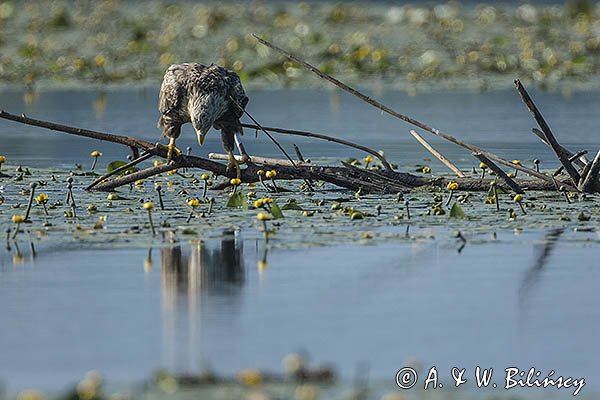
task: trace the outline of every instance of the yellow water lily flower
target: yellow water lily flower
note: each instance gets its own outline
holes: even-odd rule
[[[25,221],[25,217],[22,215],[13,215],[12,218],[11,217],[13,223],[17,224],[21,223]]]
[[[44,204],[48,202],[48,197],[46,194],[42,193],[35,198],[35,199],[38,204]]]
[[[457,182],[449,182],[447,185],[447,189],[452,191],[457,190],[459,186]]]
[[[195,208],[200,206],[200,202],[199,200],[194,198],[187,201],[187,203],[190,207]]]
[[[271,219],[271,215],[269,213],[263,212],[259,212],[256,217],[258,221],[266,221]]]

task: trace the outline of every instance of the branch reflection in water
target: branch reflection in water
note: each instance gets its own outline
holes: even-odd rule
[[[160,249],[160,277],[162,312],[162,365],[172,371],[183,370],[192,372],[207,366],[198,364],[204,361],[201,346],[202,341],[201,314],[203,310],[201,302],[208,296],[219,296],[219,301],[232,302],[230,310],[238,309],[239,293],[245,281],[245,270],[243,256],[243,241],[237,232],[226,230],[218,243],[199,241],[192,242],[188,250],[179,245]]]

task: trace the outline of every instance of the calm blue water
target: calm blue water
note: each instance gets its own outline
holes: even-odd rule
[[[393,382],[395,372],[413,357],[426,368],[475,367],[536,367],[546,374],[553,369],[560,375],[586,378],[588,390],[600,390],[597,331],[600,322],[596,233],[564,233],[586,245],[561,240],[542,266],[536,264],[547,232],[531,232],[519,236],[501,232],[498,242],[468,246],[459,254],[451,240],[395,243],[375,246],[341,246],[269,251],[267,269],[256,267],[263,254],[263,245],[245,238],[243,232],[204,243],[152,250],[148,261],[148,249],[57,251],[40,249],[36,259],[24,248],[24,261],[15,263],[2,247],[0,261],[0,376],[11,392],[30,386],[58,390],[77,380],[89,369],[100,369],[111,382],[136,383],[161,366],[179,372],[197,371],[209,366],[227,375],[247,366],[281,371],[281,358],[293,350],[307,353],[314,362],[334,362],[344,377],[351,377],[359,361],[367,361],[373,378]],[[544,165],[554,165],[551,153],[528,131],[534,122],[512,90],[487,93],[425,93],[410,98],[403,93],[383,93],[376,96],[400,111],[513,160],[540,158]],[[252,92],[249,110],[262,124],[319,131],[384,149],[391,160],[407,167],[429,156],[406,134],[409,127],[336,92],[306,90]],[[107,92],[100,108],[96,91],[44,92],[27,106],[21,92],[0,92],[1,109],[88,128],[130,134],[150,140],[158,138],[155,91],[130,89]],[[0,120],[0,151],[13,165],[44,166],[89,163],[89,152],[96,148],[106,153],[102,161],[125,157],[121,148]],[[567,147],[595,149],[599,142],[598,92],[578,92],[566,97],[559,93],[532,93],[559,138]],[[342,158],[354,153],[327,143],[298,141],[306,157]],[[179,147],[193,146],[196,155],[221,150],[220,138],[213,131],[203,149],[198,149],[190,127],[184,130]],[[431,142],[462,167],[475,165],[468,153],[435,139]],[[247,133],[246,142],[250,153],[271,156],[279,155],[268,141]]]
[[[466,141],[482,146],[508,159],[532,160],[538,157],[547,167],[556,165],[553,154],[529,130],[536,125],[514,90],[484,93],[448,91],[418,94],[412,98],[401,92],[369,93],[398,111]],[[249,112],[263,125],[313,131],[332,135],[383,150],[391,161],[407,167],[431,157],[407,132],[413,127],[338,91],[295,90],[291,91],[259,91],[250,93]],[[39,94],[30,105],[25,104],[22,92],[0,92],[0,107],[10,112],[96,130],[132,135],[152,141],[159,140],[157,101],[157,91],[149,89],[129,89],[102,93],[91,91],[57,91]],[[103,150],[106,160],[126,157],[126,151],[121,147],[0,120],[0,134],[3,138],[2,151],[11,162],[43,167],[59,164],[70,167],[76,162],[90,163],[89,152],[94,149]],[[576,92],[569,96],[556,92],[539,92],[532,90],[531,94],[561,142],[574,150],[586,147],[595,150],[600,135],[597,130],[598,91]],[[306,158],[344,158],[348,156],[363,157],[362,153],[332,143],[278,135],[279,139],[293,155],[292,143],[298,143]],[[219,133],[211,130],[203,148],[199,148],[192,126],[185,126],[178,144],[181,149],[192,146],[194,154],[205,155],[211,152],[223,152]],[[423,136],[458,165],[465,167],[476,165],[468,151],[423,132]],[[282,157],[274,145],[261,132],[256,139],[253,131],[247,131],[244,142],[251,154]],[[433,172],[446,172],[441,164],[432,160]]]

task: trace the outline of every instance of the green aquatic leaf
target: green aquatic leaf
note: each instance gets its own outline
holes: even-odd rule
[[[508,193],[499,186],[496,186],[498,195],[502,194],[506,194]],[[494,197],[494,192],[492,187],[490,187],[490,189],[488,191],[488,197]]]
[[[274,202],[272,203],[271,204],[271,213],[274,219],[279,219],[284,217],[284,216],[279,206]]]
[[[281,207],[281,210],[294,210],[303,211],[303,208],[298,205],[295,199],[289,199],[288,202]]]
[[[247,201],[246,200],[245,196],[240,192],[236,192],[231,195],[228,200],[226,204],[226,207],[248,209]]]
[[[124,161],[118,160],[117,160],[110,162],[107,166],[107,172],[111,172],[129,163]],[[123,174],[133,173],[134,172],[138,171],[138,168],[132,166],[124,171],[123,170]]]
[[[458,203],[455,202],[452,207],[449,214],[450,218],[466,218],[467,216],[463,210]]]

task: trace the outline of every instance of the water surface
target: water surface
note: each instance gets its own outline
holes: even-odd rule
[[[597,332],[600,321],[598,302],[597,235],[593,232],[528,231],[520,235],[502,231],[495,242],[480,238],[457,253],[458,244],[436,229],[414,227],[410,235],[435,236],[443,240],[409,240],[377,245],[336,245],[313,248],[279,248],[269,251],[267,268],[262,263],[265,245],[246,232],[224,233],[222,237],[172,246],[110,250],[39,249],[35,258],[23,247],[24,258],[15,260],[3,248],[0,252],[0,376],[12,391],[32,386],[56,391],[77,380],[89,369],[100,369],[110,381],[129,383],[143,379],[160,366],[176,372],[193,372],[209,367],[227,375],[247,366],[279,371],[282,357],[294,350],[308,355],[313,362],[333,362],[344,378],[351,378],[359,362],[367,362],[374,379],[392,382],[395,373],[409,359],[417,359],[425,368],[476,367],[536,367],[546,373],[552,369],[565,376],[586,377],[588,391],[600,389]],[[541,159],[544,166],[555,165],[552,154],[529,131],[533,121],[513,91],[485,93],[455,92],[424,93],[411,97],[399,92],[375,93],[379,99],[402,112],[511,159]],[[345,95],[329,91],[297,90],[252,92],[249,110],[264,125],[320,131],[385,150],[389,159],[407,170],[430,156],[406,134],[409,127]],[[8,111],[97,130],[130,134],[154,141],[158,137],[155,90],[132,89],[98,93],[91,91],[57,91],[41,93],[26,103],[22,92],[0,92],[0,106]],[[89,163],[89,152],[95,148],[105,152],[100,164],[127,155],[122,148],[0,120],[1,152],[14,165],[71,167],[76,163]],[[583,147],[594,151],[598,143],[597,92],[532,93],[562,142],[573,150]],[[306,157],[328,161],[362,154],[326,143],[280,137],[284,144],[298,143]],[[191,127],[186,127],[178,145],[182,148],[192,145],[195,155],[222,150],[219,136],[212,131],[204,147],[198,150]],[[476,164],[467,153],[438,139],[431,142],[464,169]],[[246,144],[252,154],[280,156],[267,139],[247,131]],[[434,173],[444,168],[431,160]],[[387,228],[404,233],[404,226]]]

